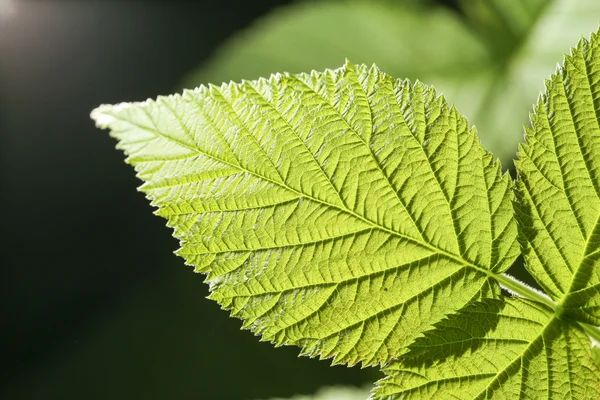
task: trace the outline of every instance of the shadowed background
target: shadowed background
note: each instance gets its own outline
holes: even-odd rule
[[[362,384],[370,375],[358,369],[329,368],[329,363],[297,357],[297,348],[276,348],[239,329],[241,324],[204,297],[209,293],[202,279],[172,253],[179,246],[162,219],[155,216],[142,194],[134,190],[140,183],[107,133],[96,129],[88,114],[100,103],[141,100],[176,91],[184,75],[205,61],[221,41],[282,1],[164,2],[16,1],[0,20],[0,147],[1,199],[4,218],[1,256],[3,373],[0,385],[0,397],[8,399],[164,399],[169,398],[242,399],[309,393],[322,385],[338,383]]]
[[[159,2],[127,1],[0,1],[0,205],[3,215],[1,248],[2,374],[0,378],[0,399],[163,399],[167,398],[250,399],[315,392],[321,386],[335,384],[362,385],[380,377],[375,369],[329,367],[330,362],[297,357],[298,348],[276,348],[239,329],[241,324],[204,297],[208,294],[204,281],[172,253],[179,245],[142,195],[133,189],[140,184],[107,133],[95,128],[88,113],[99,104],[141,100],[210,81],[249,78],[286,68],[294,72],[340,66],[348,55],[355,62],[377,62],[397,77],[431,79],[454,93],[468,111],[471,99],[474,110],[493,108],[497,91],[516,81],[506,65],[520,58],[518,50],[537,34],[516,29],[513,43],[493,17],[475,17],[466,34],[452,26],[462,24],[469,14],[454,1],[378,1],[381,7],[391,7],[404,22],[414,24],[414,36],[406,36],[400,23],[378,19],[387,9],[366,12],[352,5],[342,12],[326,8],[310,9],[318,2],[294,3],[273,0],[251,1]],[[405,44],[423,37],[416,30],[425,24],[431,32],[455,41],[456,51],[442,43],[420,46],[425,61],[405,62],[412,48]],[[488,143],[510,164],[521,130],[509,137],[489,134]],[[329,36],[326,30],[371,33],[373,44],[350,38],[345,43]],[[532,25],[558,1],[532,0]],[[483,25],[497,41],[479,42],[474,38]],[[484,104],[475,98],[487,87],[496,87]],[[420,2],[419,13],[406,18],[404,10]],[[479,75],[482,82],[463,84],[466,75]],[[589,31],[580,20],[574,31],[587,36]],[[551,50],[549,70],[561,59]],[[484,125],[505,114],[478,119]],[[434,15],[447,25],[419,17]],[[534,93],[543,87],[541,79],[534,82]],[[528,94],[523,101],[530,105],[536,98]],[[590,19],[598,21],[598,5]],[[524,124],[529,108],[522,109]],[[451,76],[445,73],[453,68],[458,72]]]

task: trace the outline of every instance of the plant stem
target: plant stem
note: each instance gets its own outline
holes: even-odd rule
[[[535,289],[513,277],[507,274],[502,274],[495,277],[503,288],[504,288],[510,292],[521,297],[540,302],[550,307],[556,311],[558,304],[555,302],[548,296],[546,294]],[[577,322],[590,338],[597,343],[600,344],[600,328],[578,321]]]
[[[555,310],[557,306],[557,303],[544,293],[533,288],[521,281],[507,274],[496,275],[495,277],[503,288],[516,295],[532,300],[540,302]]]

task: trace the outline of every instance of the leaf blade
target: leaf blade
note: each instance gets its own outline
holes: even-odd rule
[[[593,360],[589,338],[577,325],[555,318],[553,310],[543,304],[519,298],[504,301],[475,303],[438,324],[435,330],[428,332],[411,346],[411,351],[384,369],[388,376],[379,382],[374,392],[374,398],[390,400],[401,398],[437,398],[482,399],[491,397],[504,399],[523,398],[596,398],[600,393],[600,370]]]
[[[493,276],[506,270],[517,255],[516,226],[512,216],[512,183],[489,153],[485,152],[466,120],[426,85],[394,80],[377,69],[348,63],[338,70],[307,74],[277,74],[268,79],[207,87],[145,103],[101,107],[92,114],[100,127],[109,127],[145,183],[142,188],[183,244],[178,252],[200,272],[207,273],[213,299],[245,321],[244,325],[275,344],[298,344],[306,355],[332,357],[336,363],[381,364],[402,353],[408,344],[431,324],[476,299],[499,296],[499,286]]]
[[[547,82],[546,92],[540,99],[532,115],[532,128],[528,130],[526,143],[519,151],[517,191],[517,218],[520,224],[527,268],[537,280],[560,305],[559,311],[584,322],[596,325],[600,324],[600,277],[597,273],[599,266],[596,250],[600,244],[600,182],[596,172],[600,170],[600,124],[598,118],[600,114],[600,61],[598,37],[594,33],[590,41],[582,40],[570,56],[566,56],[564,65]]]

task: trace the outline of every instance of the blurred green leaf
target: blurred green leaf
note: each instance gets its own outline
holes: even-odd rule
[[[543,79],[550,74],[564,51],[583,34],[596,30],[600,16],[600,2],[593,0],[560,0],[500,1],[478,0],[461,2],[464,17],[442,6],[418,5],[414,2],[356,1],[344,2],[308,2],[277,9],[234,37],[217,51],[213,59],[186,78],[184,85],[189,88],[204,83],[256,78],[277,71],[298,72],[321,69],[341,64],[346,57],[358,63],[376,64],[396,77],[422,80],[433,85],[456,105],[460,111],[476,125],[485,147],[506,162],[514,156],[517,143],[523,136],[523,124],[527,122],[527,110],[543,87]]]
[[[270,400],[364,400],[369,398],[370,392],[370,387],[361,388],[355,387],[348,387],[341,386],[337,387],[326,387],[321,389],[313,395],[298,395],[287,399],[279,398],[274,398]]]
[[[204,83],[217,83],[232,80],[253,79],[279,71],[294,73],[323,69],[340,64],[347,58],[356,63],[375,64],[391,73],[403,72],[407,78],[420,78],[426,74],[440,73],[449,68],[456,70],[476,70],[486,57],[485,50],[469,31],[464,30],[460,21],[450,12],[441,8],[435,8],[425,14],[421,8],[405,7],[378,2],[354,2],[341,2],[302,3],[287,7],[279,8],[224,45],[210,62],[187,79],[188,86]],[[438,37],[445,38],[441,42]]]
[[[490,0],[463,1],[464,9],[470,25],[485,44],[490,55],[489,76],[485,86],[480,86],[483,96],[473,110],[469,109],[462,112],[479,128],[484,144],[503,159],[514,154],[517,142],[523,138],[523,124],[528,123],[528,112],[531,104],[544,89],[543,82],[546,77],[553,73],[564,52],[583,35],[587,37],[590,31],[597,31],[600,15],[600,2],[596,0]],[[492,20],[502,21],[504,28],[493,31],[485,30]],[[489,10],[489,16],[485,19],[481,18],[481,13],[472,13],[473,9],[485,7]],[[461,110],[462,103],[457,97],[456,103]],[[439,88],[446,87],[438,83]]]

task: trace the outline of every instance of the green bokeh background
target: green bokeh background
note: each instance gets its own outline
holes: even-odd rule
[[[376,63],[397,78],[419,79],[434,86],[478,127],[483,141],[509,168],[531,106],[548,76],[579,37],[597,29],[600,18],[600,2],[595,0],[321,1],[235,0],[215,2],[65,1],[26,2],[0,1],[0,206],[4,216],[0,243],[3,371],[0,380],[0,399],[255,399],[313,393],[325,385],[365,385],[381,376],[377,369],[330,367],[330,362],[298,357],[298,349],[262,343],[214,303],[204,298],[208,294],[203,279],[172,254],[178,244],[135,187],[140,184],[106,133],[95,129],[88,115],[98,104],[141,100],[203,83],[254,78],[278,71],[298,72],[342,65],[346,57],[355,63]],[[510,271],[523,278],[519,262]]]

